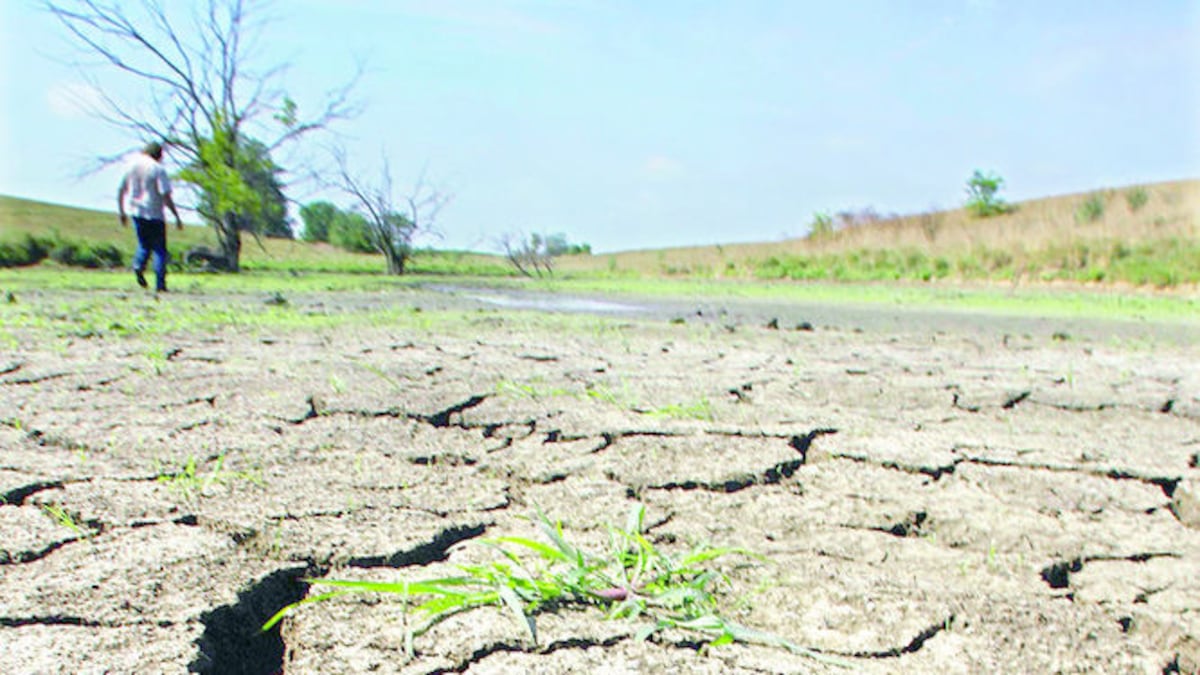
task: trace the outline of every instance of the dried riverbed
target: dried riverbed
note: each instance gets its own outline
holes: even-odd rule
[[[600,542],[636,502],[647,506],[648,537],[668,551],[699,542],[748,548],[763,559],[728,560],[730,619],[852,663],[853,672],[1194,672],[1200,666],[1200,339],[1177,326],[1090,324],[915,311],[725,305],[625,307],[602,316],[532,313],[463,294],[314,295],[288,300],[179,294],[157,303],[139,294],[97,293],[86,298],[109,318],[84,324],[78,294],[23,293],[9,309],[0,373],[0,671],[25,673],[106,672],[298,673],[847,672],[779,649],[743,644],[700,650],[701,636],[667,631],[649,642],[633,639],[638,625],[602,619],[601,611],[572,609],[538,615],[539,647],[527,645],[509,615],[488,608],[454,617],[414,640],[415,658],[405,657],[401,604],[392,598],[348,597],[299,609],[276,632],[257,632],[266,617],[309,592],[302,578],[416,579],[445,574],[457,563],[487,558],[484,538],[533,533],[527,518],[539,506],[580,542]],[[233,304],[248,321],[162,333],[151,329],[172,316],[203,313],[215,303]]]

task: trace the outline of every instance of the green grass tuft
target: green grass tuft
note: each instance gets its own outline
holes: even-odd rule
[[[601,554],[588,553],[569,542],[560,523],[552,521],[539,509],[533,520],[543,538],[498,537],[487,542],[499,559],[482,565],[459,565],[460,575],[425,580],[388,582],[324,579],[307,580],[311,584],[336,589],[284,606],[261,627],[268,631],[290,613],[307,604],[324,601],[350,593],[390,593],[405,598],[406,645],[411,658],[413,640],[449,617],[483,607],[497,607],[508,613],[532,646],[538,645],[536,616],[569,606],[598,608],[607,619],[641,623],[635,635],[644,640],[668,628],[704,634],[711,646],[740,642],[781,648],[802,656],[838,665],[849,665],[781,638],[737,624],[722,615],[723,588],[729,580],[709,563],[730,555],[758,557],[740,548],[699,547],[677,556],[665,553],[644,537],[644,506],[634,506],[621,529],[610,527],[609,549]],[[416,623],[408,623],[409,601]]]

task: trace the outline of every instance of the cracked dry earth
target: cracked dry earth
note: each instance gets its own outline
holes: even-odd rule
[[[764,325],[484,312],[427,312],[388,325],[356,320],[308,331],[235,327],[149,338],[18,328],[0,363],[0,666],[7,673],[115,672],[290,673],[597,672],[799,673],[848,671],[768,647],[734,644],[701,651],[699,635],[667,632],[647,642],[634,639],[638,625],[603,620],[600,610],[566,610],[538,615],[539,647],[528,646],[508,615],[488,609],[458,615],[415,640],[415,658],[406,660],[399,602],[388,597],[348,596],[298,609],[273,633],[256,630],[279,607],[306,596],[305,578],[426,579],[490,554],[479,542],[499,535],[534,535],[526,517],[539,505],[577,542],[597,542],[639,501],[647,507],[648,536],[668,551],[699,542],[748,548],[763,560],[727,560],[729,618],[851,663],[851,672],[966,673],[991,672],[1195,672],[1200,666],[1200,358],[1198,344],[1006,333],[1004,329],[877,331],[818,326],[813,330],[772,329]],[[205,297],[173,296],[175,306],[210,302]]]

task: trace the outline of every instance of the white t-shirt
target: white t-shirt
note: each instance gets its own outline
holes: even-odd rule
[[[136,217],[149,220],[165,220],[163,208],[163,196],[172,190],[166,171],[160,163],[144,153],[138,153],[130,163],[130,167],[124,179],[124,184],[127,188],[130,202],[131,214]]]

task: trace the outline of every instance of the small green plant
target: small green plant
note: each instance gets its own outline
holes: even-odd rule
[[[510,380],[502,380],[496,384],[497,395],[536,400],[565,396],[570,396],[572,393],[563,388],[545,387],[539,386],[541,381],[536,379],[526,383]]]
[[[42,509],[45,514],[62,526],[70,530],[80,537],[88,537],[90,533],[84,530],[76,521],[73,515],[62,507],[55,504],[43,504]]]
[[[403,384],[393,377],[388,374],[381,368],[369,363],[362,363],[361,365],[364,369],[373,374],[385,382],[397,391],[404,391]],[[344,390],[344,383],[337,379],[337,384],[334,386],[335,392],[340,393],[339,386]],[[331,384],[334,384],[334,380],[336,376],[331,376]]]
[[[1004,185],[1004,179],[995,173],[985,173],[977,169],[968,180],[966,188],[968,196],[966,208],[969,213],[977,217],[988,217],[1012,212],[1015,208],[997,195]]]
[[[715,418],[711,402],[706,397],[695,402],[687,403],[671,404],[640,412],[651,417],[682,419],[693,419],[705,421],[711,421]]]
[[[148,348],[145,355],[148,362],[155,375],[159,376],[163,375],[170,357],[169,351],[162,345]]]
[[[587,397],[591,399],[612,405],[619,408],[628,409],[637,408],[636,398],[633,393],[629,388],[627,384],[622,383],[621,389],[619,392],[603,384],[597,385],[589,385],[585,391]]]
[[[1147,204],[1149,200],[1149,193],[1142,187],[1137,187],[1129,189],[1125,193],[1126,202],[1130,211],[1135,213]]]
[[[1092,193],[1078,206],[1075,212],[1075,218],[1076,222],[1082,224],[1095,222],[1099,220],[1103,217],[1105,210],[1105,201],[1102,194],[1097,193]]]
[[[215,485],[225,484],[238,479],[245,480],[257,486],[263,486],[264,482],[258,472],[248,471],[227,471],[223,469],[226,457],[224,453],[217,457],[215,465],[211,471],[206,473],[199,472],[195,455],[190,455],[178,472],[160,473],[157,480],[180,492],[187,499],[209,496],[209,489]]]
[[[306,582],[336,589],[284,606],[262,626],[267,631],[299,606],[353,593],[395,593],[404,599],[405,645],[411,659],[413,640],[451,616],[483,607],[497,607],[510,614],[532,645],[537,645],[536,615],[566,607],[597,607],[605,610],[605,618],[643,622],[635,637],[645,640],[666,628],[696,632],[708,637],[710,647],[737,642],[770,646],[828,663],[849,665],[774,635],[742,626],[721,615],[721,587],[729,583],[725,576],[707,565],[728,555],[756,556],[742,549],[699,547],[680,555],[667,555],[644,537],[644,506],[638,505],[631,510],[623,529],[610,528],[609,549],[600,556],[585,552],[566,540],[561,524],[552,522],[539,510],[534,520],[545,541],[519,537],[499,537],[486,542],[501,558],[488,564],[459,566],[461,575],[417,581],[380,582],[352,580],[310,579]],[[410,608],[416,623],[409,623]]]
[[[329,377],[329,384],[332,391],[336,394],[343,394],[346,390],[346,386],[343,380],[335,374],[331,374]]]

